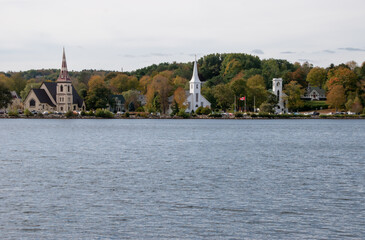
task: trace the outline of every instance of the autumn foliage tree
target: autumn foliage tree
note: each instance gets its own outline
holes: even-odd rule
[[[158,75],[154,76],[152,82],[148,86],[146,95],[148,108],[159,112],[166,113],[169,107],[168,98],[170,94],[170,92],[172,88],[169,82],[168,78],[160,74],[156,74]],[[160,109],[152,109],[155,108],[157,107],[153,107],[158,99]]]
[[[185,103],[186,99],[186,95],[185,91],[182,87],[178,87],[174,92],[174,101],[179,105],[177,106],[181,109],[185,109],[186,107],[184,103]]]
[[[329,92],[327,96],[327,101],[326,101],[329,106],[332,107],[336,108],[336,111],[345,104],[346,101],[345,90],[342,85],[334,85]]]

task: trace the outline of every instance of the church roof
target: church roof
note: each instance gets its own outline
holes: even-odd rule
[[[317,91],[317,93],[321,95],[325,95],[325,93],[326,93],[324,89],[317,87],[308,86],[307,90],[307,94],[310,94],[313,90]]]
[[[197,83],[201,82],[198,75],[197,63],[196,60],[194,62],[193,73],[192,77],[190,81],[191,82],[195,82],[195,83],[199,82]]]
[[[36,95],[38,99],[41,103],[45,103],[49,105],[54,107],[55,106],[44,89],[33,89],[34,94]]]
[[[44,84],[50,93],[53,99],[57,102],[56,100],[57,88],[57,83],[55,82],[45,82],[42,84]],[[83,100],[79,95],[74,87],[72,85],[73,102],[73,104],[77,104],[80,108],[81,106],[82,108]]]
[[[62,65],[59,77],[58,77],[57,81],[69,81],[67,82],[71,81],[71,80],[68,73],[66,59],[65,54],[65,50],[63,47],[63,52]]]

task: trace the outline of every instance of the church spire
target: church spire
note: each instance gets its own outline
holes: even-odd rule
[[[63,47],[63,52],[62,65],[59,77],[57,80],[58,81],[70,81],[70,78],[68,74],[66,59],[65,54],[65,50]]]
[[[198,75],[197,62],[195,58],[193,70],[193,75],[191,80],[189,81],[192,82],[200,82],[200,80]]]

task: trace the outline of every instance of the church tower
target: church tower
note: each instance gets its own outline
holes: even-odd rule
[[[72,83],[70,78],[68,74],[66,59],[65,54],[65,50],[63,47],[63,52],[62,65],[61,69],[60,74],[56,82],[57,84],[56,97],[57,107],[57,111],[64,112],[68,112],[66,111],[72,110],[73,99],[72,88]]]
[[[195,59],[194,63],[193,74],[191,79],[189,83],[190,83],[190,91],[189,91],[192,97],[191,100],[191,110],[194,110],[195,113],[196,109],[202,104],[198,104],[202,101],[201,90],[201,82],[198,75],[197,63]]]
[[[274,94],[278,97],[277,98],[278,103],[275,109],[275,113],[278,114],[288,112],[287,108],[286,107],[286,102],[283,96],[286,96],[284,92],[283,94],[283,79],[281,78],[273,78],[273,89],[272,89]]]

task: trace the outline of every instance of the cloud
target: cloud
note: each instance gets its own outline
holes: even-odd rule
[[[303,62],[309,62],[309,63],[313,61],[309,59],[298,59],[298,61]]]
[[[255,49],[251,51],[253,52],[251,53],[258,54],[264,54],[264,52],[260,49]]]
[[[337,53],[335,51],[331,50],[324,50],[321,52],[328,53],[332,53],[330,54]]]
[[[288,51],[285,51],[281,52],[281,54],[294,54],[296,52]]]
[[[350,51],[363,52],[365,51],[365,49],[355,48],[349,47],[345,47],[347,48],[337,48],[340,50]]]

